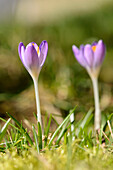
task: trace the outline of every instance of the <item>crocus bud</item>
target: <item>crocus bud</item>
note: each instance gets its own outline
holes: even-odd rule
[[[21,41],[18,47],[18,50],[20,58],[23,64],[28,71],[32,77],[33,78],[37,79],[39,75],[39,73],[45,61],[47,55],[48,49],[48,44],[45,40],[43,41],[42,42],[38,48],[38,45],[36,43],[32,42],[27,45],[25,49],[25,47],[23,43]]]
[[[40,110],[40,106],[38,90],[38,77],[41,69],[45,61],[47,55],[48,49],[48,43],[46,41],[42,41],[42,42],[38,48],[38,45],[36,43],[32,42],[27,45],[25,49],[25,47],[21,41],[18,47],[18,50],[20,58],[23,64],[33,79],[35,91],[36,100],[37,114],[37,120],[40,124],[42,128],[41,114]]]

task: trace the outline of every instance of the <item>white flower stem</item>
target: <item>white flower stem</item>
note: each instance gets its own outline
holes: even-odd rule
[[[38,83],[37,79],[34,78],[33,80],[34,84],[35,92],[36,101],[37,113],[37,121],[40,122],[41,127],[42,129],[42,122],[41,118],[40,105],[39,96],[38,87]]]
[[[74,130],[74,123],[73,125],[74,119],[74,113],[72,113],[70,117],[71,127],[71,132],[75,131]]]
[[[92,75],[91,80],[92,78],[93,88],[94,94],[95,108],[95,129],[96,131],[100,129],[101,119],[101,114],[99,102],[99,97],[98,84],[98,78],[97,77],[93,77]]]
[[[74,122],[75,118],[74,117],[74,113],[72,113],[70,117],[71,127],[72,137],[72,141],[76,140],[75,139],[74,130]]]

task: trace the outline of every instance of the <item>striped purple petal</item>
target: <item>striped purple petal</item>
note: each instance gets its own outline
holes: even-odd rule
[[[82,45],[80,46],[80,50],[74,45],[73,44],[72,48],[74,55],[78,62],[84,67],[88,66],[87,65],[87,63],[84,57],[84,46]]]
[[[29,43],[26,48],[24,55],[24,62],[27,68],[30,69],[34,69],[39,68],[39,61],[37,52],[35,48],[32,43]]]
[[[94,53],[94,61],[93,66],[96,67],[102,64],[103,61],[105,56],[106,49],[105,45],[101,39],[96,46],[96,49]]]
[[[48,45],[47,41],[44,40],[44,42],[43,40],[39,47],[39,61],[40,67],[42,67],[45,61],[47,55],[48,49]]]
[[[93,65],[94,57],[94,53],[92,49],[91,45],[87,44],[86,46],[85,44],[84,51],[84,56],[87,62],[89,67],[92,67]]]
[[[18,50],[19,56],[23,64],[24,64],[23,58],[24,58],[25,47],[23,43],[21,42],[20,41],[18,48]]]

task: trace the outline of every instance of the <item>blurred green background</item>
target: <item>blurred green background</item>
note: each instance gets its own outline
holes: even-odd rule
[[[77,63],[72,51],[72,45],[74,44],[78,46],[81,44],[91,43],[96,40],[102,39],[106,45],[107,49],[106,56],[100,73],[99,80],[100,102],[103,114],[112,113],[113,111],[113,1],[102,0],[91,1],[87,0],[71,0],[70,3],[67,1],[58,1],[58,2],[34,0],[35,1],[18,1],[12,13],[6,13],[6,16],[0,21],[0,116],[6,117],[6,112],[9,112],[19,119],[26,118],[31,121],[34,121],[33,112],[36,112],[35,105],[35,100],[33,83],[31,77],[23,66],[18,55],[18,45],[21,40],[25,46],[30,42],[34,41],[39,45],[42,40],[47,40],[49,46],[47,58],[39,76],[39,89],[41,104],[42,115],[46,113],[55,115],[56,120],[60,123],[62,119],[61,116],[65,117],[72,108],[76,105],[78,106],[76,110],[76,120],[78,120],[94,105],[92,83],[85,69]]]

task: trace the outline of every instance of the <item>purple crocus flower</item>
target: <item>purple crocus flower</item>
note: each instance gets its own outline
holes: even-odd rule
[[[28,71],[32,77],[32,78],[36,77],[35,78],[37,77],[38,78],[39,73],[45,61],[47,55],[48,49],[48,45],[47,41],[42,41],[42,42],[38,48],[38,45],[36,43],[32,42],[27,45],[25,49],[25,47],[23,43],[21,41],[18,48],[19,55],[22,62],[25,67]]]
[[[104,59],[105,55],[106,48],[105,45],[102,40],[97,41],[99,42],[94,42],[92,45],[88,44],[84,45],[86,46],[82,45],[81,44],[80,49],[78,49],[74,44],[72,47],[73,52],[75,56],[75,57],[80,64],[88,70],[90,70],[94,71],[101,66],[102,63]]]
[[[88,44],[84,46],[85,45],[81,45],[79,50],[74,44],[72,47],[73,52],[75,56],[75,57],[80,64],[87,70],[91,78],[93,86],[94,93],[95,107],[95,130],[99,130],[100,128],[101,118],[101,114],[99,102],[99,98],[98,83],[98,77],[101,65],[104,59],[105,55],[106,49],[105,45],[102,40],[97,41],[99,42],[94,42],[92,45]]]
[[[28,71],[31,76],[33,79],[35,91],[36,100],[37,112],[37,117],[38,123],[39,121],[42,128],[41,114],[40,110],[40,106],[38,90],[38,77],[41,69],[45,61],[47,55],[48,49],[48,45],[47,41],[43,40],[45,41],[42,41],[39,47],[38,46],[36,43],[32,42],[30,43],[25,47],[23,43],[21,41],[18,47],[18,50],[20,58],[23,64]]]

